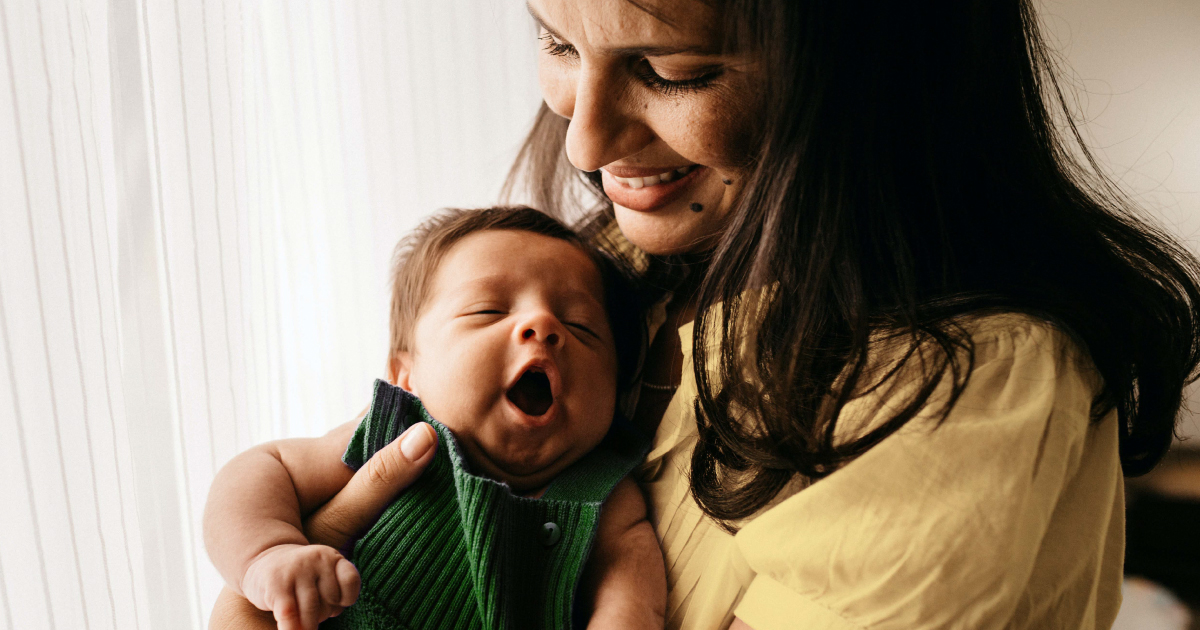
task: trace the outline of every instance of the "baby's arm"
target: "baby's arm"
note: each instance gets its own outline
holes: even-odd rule
[[[309,545],[300,519],[328,500],[349,481],[354,473],[340,459],[359,421],[351,421],[318,438],[282,440],[258,445],[239,455],[224,466],[213,481],[204,515],[205,544],[212,561],[230,587],[262,610],[273,610],[280,629],[315,628],[317,623],[356,601],[360,579],[352,564],[331,546]]]
[[[635,483],[626,478],[619,483],[603,506],[595,546],[587,565],[582,586],[586,601],[590,602],[592,612],[588,628],[594,630],[611,628],[632,629],[651,628],[660,630],[664,627],[667,592],[664,561],[658,540],[647,518],[645,499]]]

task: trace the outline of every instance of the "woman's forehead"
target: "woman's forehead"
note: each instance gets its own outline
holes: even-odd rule
[[[648,49],[661,48],[660,54],[673,51],[668,49],[685,48],[690,52],[718,52],[721,33],[716,11],[711,2],[700,0],[528,0],[527,6],[533,18],[549,31],[576,46],[587,46],[608,51],[635,52],[656,52]]]

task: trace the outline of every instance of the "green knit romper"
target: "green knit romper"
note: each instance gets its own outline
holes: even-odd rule
[[[415,422],[429,422],[440,435],[436,455],[428,469],[385,510],[374,526],[354,546],[351,559],[361,574],[362,586],[358,602],[320,625],[322,629],[371,630],[484,628],[489,629],[571,629],[576,588],[595,536],[602,504],[619,480],[644,459],[649,442],[619,416],[600,445],[556,477],[539,500],[515,496],[506,484],[472,474],[450,430],[430,417],[416,396],[383,381],[376,381],[372,406],[348,445],[343,461],[355,470]]]

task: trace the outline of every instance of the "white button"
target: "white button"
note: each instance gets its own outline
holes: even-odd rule
[[[548,522],[543,525],[541,536],[542,544],[546,547],[550,547],[556,544],[559,540],[561,536],[561,531],[559,526],[553,522]]]

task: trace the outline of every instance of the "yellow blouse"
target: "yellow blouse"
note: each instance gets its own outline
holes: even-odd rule
[[[691,323],[679,329],[685,356],[684,379],[659,426],[653,449],[641,471],[653,523],[664,552],[669,584],[668,628],[707,629],[728,627],[735,615],[757,630],[893,628],[1109,628],[1119,607],[1124,535],[1123,479],[1119,462],[1115,411],[1098,423],[1089,421],[1089,409],[1101,381],[1087,357],[1059,330],[1026,317],[1003,315],[980,319],[968,327],[976,346],[975,367],[968,384],[942,426],[934,428],[930,416],[920,416],[842,469],[802,490],[797,484],[730,535],[704,516],[689,493],[687,471],[697,434],[692,402],[697,392],[691,369]],[[881,400],[865,397],[848,404],[840,422],[850,427],[869,425]]]

